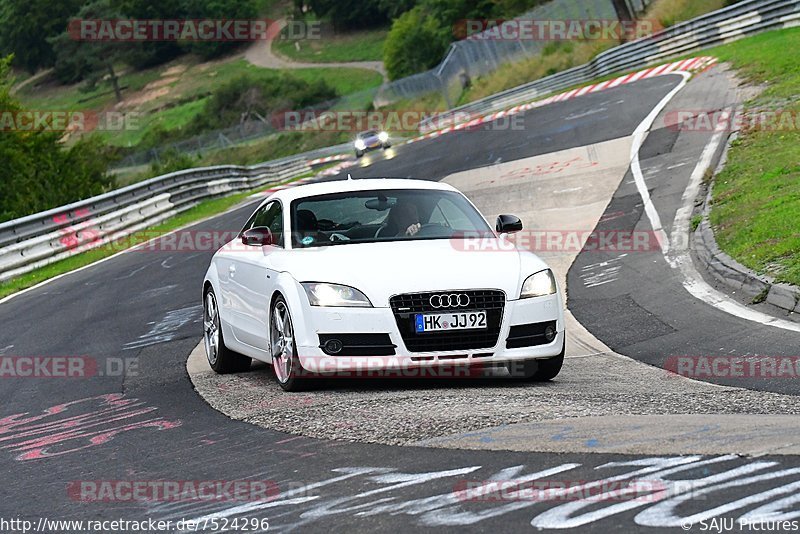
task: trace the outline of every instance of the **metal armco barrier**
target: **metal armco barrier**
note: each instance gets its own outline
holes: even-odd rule
[[[189,209],[204,200],[283,181],[310,172],[308,155],[300,155],[248,167],[236,166],[219,166],[175,172],[68,205],[0,224],[0,281],[4,281],[56,261],[107,243],[111,236],[117,239],[156,224],[176,214]]]
[[[766,30],[794,27],[800,25],[800,0],[746,0],[728,7],[676,25],[648,37],[618,46],[600,54],[588,63],[493,95],[466,105],[451,109],[420,124],[420,131],[425,132],[455,124],[461,117],[476,117],[531,101],[558,91],[615,73],[646,66],[668,58],[690,53],[697,50],[721,44]]]

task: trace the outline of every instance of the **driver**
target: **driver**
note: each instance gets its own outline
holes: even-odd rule
[[[296,217],[296,226],[295,239],[298,245],[309,245],[320,240],[322,236],[319,232],[318,222],[316,216],[312,211],[305,209],[297,210]]]
[[[409,201],[405,200],[397,203],[391,210],[387,218],[387,232],[397,236],[403,235],[408,236],[415,236],[420,229],[422,225],[420,224],[417,206]]]

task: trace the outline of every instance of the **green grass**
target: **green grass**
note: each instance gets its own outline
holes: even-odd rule
[[[97,133],[105,142],[113,146],[128,147],[137,146],[152,128],[177,129],[186,126],[195,116],[201,112],[206,101],[205,97],[162,110],[156,113],[144,114],[137,117],[136,128],[126,129],[118,131],[103,131]]]
[[[324,34],[320,38],[310,39],[279,39],[272,43],[273,50],[289,59],[300,62],[316,62],[320,63],[366,61],[382,61],[383,45],[388,33],[388,29],[379,29],[377,30],[366,30],[328,36]]]
[[[81,111],[102,109],[115,103],[115,97],[112,87],[106,83],[98,83],[93,90],[87,91],[82,83],[66,86],[57,83],[50,77],[46,81],[41,81],[26,86],[16,95],[26,108],[41,110],[58,110]],[[127,87],[123,91],[123,95],[143,89],[149,83],[158,79],[160,74],[157,68],[120,74],[120,87]]]
[[[254,66],[243,59],[234,61],[226,62],[214,68],[205,69],[206,79],[196,80],[193,87],[196,93],[207,94],[220,84],[220,80],[228,80],[243,74],[247,74],[256,78],[260,77],[267,78],[275,76],[276,72],[284,72],[309,82],[321,79],[327,83],[341,95],[378,86],[383,82],[380,74],[369,70],[354,68],[318,68],[296,69],[281,71]],[[183,92],[188,95],[192,92]]]
[[[222,64],[206,73],[196,81],[191,75],[186,82],[177,82],[184,87],[176,87],[176,93],[182,96],[183,101],[172,107],[157,110],[140,116],[139,129],[123,132],[115,132],[106,136],[109,143],[119,146],[130,146],[138,144],[151,129],[158,127],[173,130],[183,127],[202,111],[207,96],[221,80],[229,80],[244,74],[257,78],[270,78],[276,76],[276,71],[251,65],[244,60],[239,60]],[[322,79],[332,87],[341,95],[347,95],[366,88],[378,87],[382,82],[381,76],[377,73],[361,69],[318,68],[320,69],[300,69],[289,71],[291,75],[309,82],[313,82]],[[372,98],[371,93],[365,93],[361,99],[355,98],[348,99],[348,109],[366,109]]]
[[[339,95],[345,95],[377,87],[381,85],[383,81],[382,77],[379,73],[370,70],[355,68],[327,68],[321,67],[319,68],[296,69],[289,71],[291,74],[307,81],[323,80],[335,89]]]
[[[609,40],[552,42],[543,48],[542,53],[519,61],[502,65],[490,74],[472,80],[472,85],[460,95],[454,106],[463,105],[491,95],[568,69],[588,62],[600,53],[620,44]],[[723,7],[729,0],[656,0],[650,6],[643,19],[656,20],[663,26],[669,26],[681,21],[688,20]],[[607,78],[615,77],[620,74],[616,74]]]
[[[656,0],[649,8],[645,17],[646,19],[656,21],[663,27],[669,27],[679,22],[691,19],[722,8],[732,2],[725,0]]]
[[[126,248],[145,242],[159,235],[165,234],[190,224],[227,211],[245,201],[254,191],[244,191],[220,198],[207,200],[190,209],[144,231],[136,233],[132,236],[123,240]],[[120,246],[106,245],[76,255],[40,268],[0,284],[0,298],[2,298],[57,276],[91,264],[120,252]],[[306,174],[287,181],[286,183],[302,178],[311,174]],[[320,172],[321,168],[314,171]]]
[[[725,168],[716,178],[713,190],[713,203],[710,219],[720,247],[743,264],[761,273],[775,277],[777,281],[800,285],[800,148],[800,124],[795,120],[795,128],[788,131],[749,130],[744,132],[732,145]],[[709,52],[724,61],[729,61],[748,82],[766,85],[766,89],[746,106],[751,108],[790,111],[795,118],[800,117],[800,63],[792,51],[800,49],[800,28],[766,33],[720,47]]]
[[[230,58],[204,63],[198,62],[197,58],[187,57],[178,61],[147,70],[122,74],[120,80],[126,99],[134,96],[142,101],[132,104],[126,101],[125,110],[137,113],[136,128],[115,131],[97,132],[109,145],[134,148],[153,128],[176,129],[182,128],[201,112],[206,99],[223,82],[242,75],[265,79],[274,77],[282,71],[309,82],[324,80],[340,95],[349,95],[359,92],[342,104],[349,109],[366,109],[371,104],[372,92],[363,90],[379,87],[383,80],[379,73],[363,69],[339,68],[314,68],[280,71],[255,66],[240,58]],[[43,84],[26,86],[18,94],[26,108],[42,110],[99,111],[110,109],[116,102],[111,87],[104,83],[87,92],[82,84],[62,86],[51,80]],[[147,85],[158,80],[165,80],[160,87],[149,87],[146,96],[142,91]]]
[[[618,44],[611,41],[585,41],[581,42],[554,43],[544,49],[544,54],[534,56],[518,62],[504,64],[490,74],[476,79],[468,89],[462,93],[456,105],[462,105],[523,84],[538,79],[551,75],[588,62],[598,54]]]
[[[353,135],[348,132],[286,132],[258,139],[249,143],[209,153],[199,160],[197,166],[207,166],[229,164],[250,165],[312,150],[343,143],[351,139]]]

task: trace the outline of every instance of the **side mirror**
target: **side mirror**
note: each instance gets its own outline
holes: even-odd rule
[[[273,244],[273,236],[269,228],[265,227],[257,227],[244,231],[241,237],[242,242],[244,245],[255,246],[268,246]]]
[[[514,215],[505,214],[498,216],[496,223],[496,231],[499,233],[511,233],[521,231],[523,228],[523,223],[518,217]]]

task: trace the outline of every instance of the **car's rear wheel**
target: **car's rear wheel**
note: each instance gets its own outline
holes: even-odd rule
[[[526,381],[543,382],[551,380],[558,375],[563,365],[565,353],[565,343],[561,353],[557,356],[552,358],[528,360],[520,362],[514,362],[506,366],[512,377]]]
[[[286,391],[300,391],[308,386],[308,379],[302,376],[304,372],[297,355],[293,323],[289,309],[283,296],[278,295],[272,306],[270,325],[270,343],[274,372],[280,386]]]
[[[216,297],[213,289],[209,288],[206,292],[204,298],[204,313],[203,317],[204,337],[204,344],[209,364],[214,371],[221,374],[247,371],[251,365],[251,358],[244,356],[229,349],[225,346]]]

